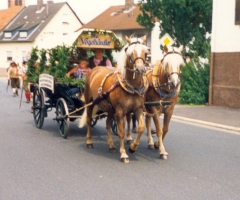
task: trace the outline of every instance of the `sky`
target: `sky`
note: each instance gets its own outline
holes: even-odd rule
[[[55,2],[53,3],[64,2],[68,2],[68,3],[78,16],[79,18],[84,24],[87,23],[96,17],[105,10],[111,6],[118,5],[123,5],[125,4],[125,0],[52,0]],[[0,9],[7,9],[7,5],[8,0],[0,0],[1,2]],[[37,0],[25,0],[26,7],[28,5],[35,5],[37,4]],[[138,0],[134,0],[135,3],[138,3]],[[46,3],[46,0],[43,0],[44,3]]]

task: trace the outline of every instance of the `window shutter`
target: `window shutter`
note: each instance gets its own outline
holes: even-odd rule
[[[235,25],[240,25],[240,0],[236,0],[235,15]]]

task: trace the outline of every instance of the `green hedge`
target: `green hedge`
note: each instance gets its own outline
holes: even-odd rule
[[[178,103],[183,104],[195,104],[193,105],[206,104],[208,101],[208,97],[209,77],[209,64],[202,64],[196,63],[192,61],[188,63],[182,68],[181,77],[181,88],[179,96],[179,100]]]

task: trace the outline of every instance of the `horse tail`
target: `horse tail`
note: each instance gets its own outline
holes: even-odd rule
[[[87,116],[87,108],[85,108],[83,113],[80,119],[79,120],[78,127],[80,128],[84,127],[85,124],[86,126]]]

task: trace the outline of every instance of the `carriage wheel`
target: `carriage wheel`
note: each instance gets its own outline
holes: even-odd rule
[[[118,135],[118,129],[117,124],[115,118],[112,118],[111,125],[112,132],[113,134]]]
[[[33,96],[33,106],[32,108],[33,112],[33,116],[36,127],[40,129],[42,126],[44,122],[44,118],[43,107],[44,106],[43,97],[42,91],[37,87],[34,89]]]
[[[69,129],[69,121],[70,121],[68,116],[69,114],[68,107],[65,100],[62,98],[61,98],[57,100],[56,107],[56,122],[57,120],[60,135],[64,138],[67,138]]]

